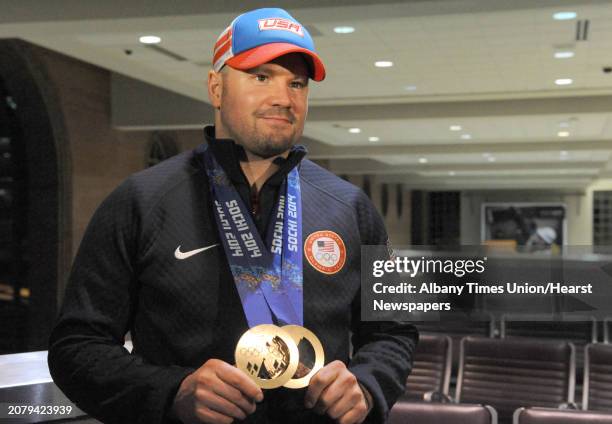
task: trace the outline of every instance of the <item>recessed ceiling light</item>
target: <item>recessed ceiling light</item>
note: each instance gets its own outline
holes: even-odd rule
[[[338,26],[334,28],[334,32],[340,34],[346,34],[353,33],[355,30],[355,28],[350,26]]]
[[[161,38],[157,36],[151,35],[147,35],[145,36],[141,36],[139,39],[140,42],[144,44],[157,44],[161,42]]]
[[[490,162],[495,162],[496,160],[496,158],[492,156],[490,156],[486,159]]]
[[[556,85],[561,85],[559,86],[565,85],[569,85],[573,83],[573,80],[569,78],[562,78],[560,79],[556,79],[555,82]]]
[[[491,156],[491,154],[487,152],[483,153],[482,156],[486,158],[487,157]]]
[[[380,138],[376,136],[371,136],[367,139],[371,142],[376,142],[380,141]]]
[[[356,127],[352,127],[354,128],[349,128],[349,130],[347,130],[351,133],[355,133],[354,134],[362,132],[361,131],[361,129]]]
[[[406,85],[405,87],[404,85],[404,90],[409,91],[415,91],[417,90],[417,86],[415,85]]]
[[[574,57],[575,53],[572,51],[558,51],[554,53],[554,58],[559,59],[565,59]]]
[[[557,133],[558,137],[567,137],[571,134],[567,131],[560,131]]]
[[[462,134],[460,137],[461,139],[468,140],[472,138],[473,137],[469,134]]]
[[[393,62],[391,61],[376,61],[375,64],[376,67],[384,68],[393,66]]]
[[[450,176],[455,176],[456,174],[456,172],[454,171],[449,171],[448,174]]]
[[[576,12],[570,11],[561,11],[563,12],[558,12],[553,14],[553,18],[556,20],[568,20],[575,19],[577,15]]]
[[[423,164],[428,162],[428,159],[424,157],[422,157],[418,159],[419,163]]]
[[[568,151],[562,150],[561,152],[560,150],[560,155],[563,156],[567,156],[569,154]]]
[[[459,125],[451,125],[450,128],[451,131],[461,131],[462,129],[463,128]]]

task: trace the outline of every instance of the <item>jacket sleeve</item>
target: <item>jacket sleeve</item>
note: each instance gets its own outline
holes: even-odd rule
[[[352,341],[354,352],[348,368],[356,376],[358,380],[371,393],[374,403],[373,408],[365,422],[370,423],[385,423],[390,410],[398,397],[404,393],[406,380],[412,368],[413,353],[418,341],[418,331],[413,324],[394,321],[361,321],[361,289],[352,302]],[[388,238],[382,219],[368,198],[362,192],[357,207],[358,221],[363,245],[388,245]]]
[[[142,223],[142,215],[129,178],[105,200],[95,213],[86,231],[74,262],[61,311],[51,335],[49,344],[48,365],[54,382],[79,408],[105,423],[161,423],[168,411],[180,382],[194,370],[177,366],[159,366],[146,363],[138,354],[131,354],[123,347],[125,335],[130,327],[138,288],[135,273],[139,231]]]

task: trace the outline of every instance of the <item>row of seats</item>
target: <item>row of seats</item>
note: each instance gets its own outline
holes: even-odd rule
[[[436,404],[420,402],[399,402],[392,408],[387,424],[498,424],[497,412],[492,406],[475,404]],[[521,408],[515,410],[512,415],[512,424],[612,424],[612,414],[589,411],[563,410],[548,408]]]
[[[478,314],[471,317],[469,321],[460,316],[456,319],[452,318],[446,318],[442,321],[430,321],[417,323],[420,329],[426,332],[443,333],[450,335],[479,335],[487,337],[498,337],[502,338],[519,336],[540,337],[551,339],[563,339],[584,344],[597,342],[612,343],[612,317],[605,318],[599,325],[597,320],[591,316],[562,316],[560,320],[550,314],[504,314],[497,318],[490,314]]]
[[[458,370],[454,402],[488,404],[496,409],[506,423],[517,408],[525,406],[534,406],[555,408],[562,404],[574,404],[575,381],[575,346],[567,341],[559,341],[523,338],[501,339],[467,336],[461,340]],[[450,336],[422,334],[415,354],[413,370],[406,383],[406,392],[401,400],[445,400],[449,394],[452,350]],[[585,366],[582,401],[582,409],[612,411],[612,345],[599,343],[586,345]]]
[[[453,344],[452,357],[453,370],[457,370],[459,357],[459,342],[463,336],[476,335],[486,337],[512,338],[517,337],[530,337],[539,339],[560,340],[571,342],[576,348],[576,371],[579,381],[583,379],[584,348],[587,344],[601,342],[608,343],[612,342],[612,318],[607,318],[600,323],[592,316],[564,316],[563,319],[551,320],[551,315],[504,314],[496,320],[491,314],[480,314],[473,316],[471,320],[467,321],[463,318],[456,319],[448,317],[441,321],[421,322],[417,325],[421,333],[450,335]]]

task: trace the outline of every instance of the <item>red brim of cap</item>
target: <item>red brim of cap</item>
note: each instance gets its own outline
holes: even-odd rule
[[[247,70],[268,62],[283,55],[291,53],[304,53],[310,61],[313,74],[311,77],[314,81],[322,81],[325,77],[325,69],[323,63],[316,53],[304,48],[288,43],[272,43],[259,46],[241,53],[227,60],[226,64],[236,69],[243,70]]]

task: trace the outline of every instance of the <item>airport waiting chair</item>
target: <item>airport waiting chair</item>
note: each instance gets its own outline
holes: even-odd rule
[[[404,400],[430,400],[434,394],[440,394],[448,396],[451,373],[451,340],[449,336],[439,335],[424,334],[419,336],[419,341],[415,352],[412,371],[406,382],[406,391],[402,398]]]
[[[593,317],[575,317],[565,318],[560,321],[554,321],[550,319],[550,315],[544,315],[506,314],[502,316],[500,323],[500,338],[515,337],[533,337],[541,339],[561,340],[565,340],[573,343],[576,347],[580,345],[584,347],[589,343],[595,343],[597,340],[597,320]]]
[[[442,334],[450,336],[453,340],[457,336],[459,340],[463,337],[471,335],[486,337],[495,337],[495,323],[493,314],[478,314],[473,316],[469,320],[460,315],[456,320],[452,314],[444,315],[439,321],[419,321],[414,323],[421,333],[430,334]]]
[[[460,355],[460,366],[457,380],[456,397],[457,402],[490,404],[498,411],[500,423],[509,423],[515,410],[523,406],[557,407],[562,404],[573,402],[575,383],[575,354],[573,344],[566,342],[520,338],[510,339],[491,339],[472,337],[462,339]]]
[[[583,390],[582,405],[582,409],[587,410],[591,410],[612,411],[612,345],[608,344],[588,344],[585,350],[585,364]]]
[[[562,320],[556,321],[551,320],[549,315],[506,314],[501,317],[500,324],[500,338],[523,337],[533,337],[531,338],[565,341],[571,342],[576,347],[576,382],[582,382],[583,377],[584,349],[587,344],[597,342],[598,338],[597,331],[597,322],[595,318],[590,316],[574,317],[566,317]]]
[[[599,424],[612,424],[612,414],[608,414],[600,412],[573,410],[568,410],[545,408],[520,408],[515,411],[513,419],[513,424]]]
[[[391,410],[387,424],[493,424],[497,424],[497,414],[494,408],[485,405],[469,404],[445,404],[421,402],[397,402]]]
[[[456,373],[459,363],[459,347],[462,338],[466,336],[495,337],[495,321],[492,314],[478,314],[468,321],[464,318],[460,319],[455,319],[450,316],[439,321],[429,321],[415,322],[420,334],[446,335],[451,338],[452,366],[452,370]]]

